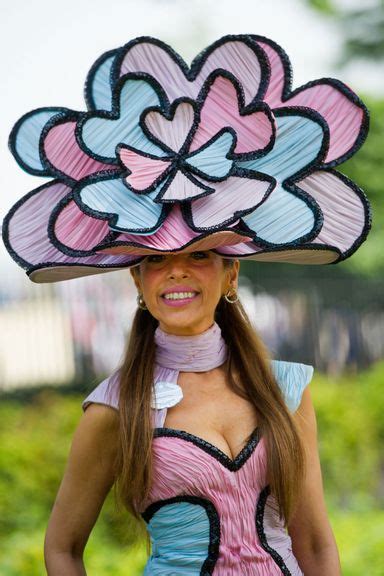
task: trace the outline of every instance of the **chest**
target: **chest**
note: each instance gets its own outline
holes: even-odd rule
[[[230,458],[234,460],[246,444],[250,435],[258,425],[255,408],[252,403],[239,395],[231,389],[223,372],[214,372],[204,376],[188,373],[179,373],[178,385],[183,389],[183,397],[181,401],[168,409],[164,423],[164,427],[188,432],[215,446]]]

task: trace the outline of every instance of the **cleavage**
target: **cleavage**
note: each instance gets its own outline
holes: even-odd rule
[[[177,382],[183,391],[183,398],[179,403],[167,409],[163,427],[184,431],[206,441],[234,460],[246,445],[250,436],[258,425],[254,407],[249,401],[241,397],[228,386],[225,371],[220,367],[205,375],[194,373],[179,372]],[[210,381],[207,387],[207,376]]]
[[[250,435],[254,432],[257,425],[256,419],[253,408],[249,403],[239,411],[237,406],[226,406],[213,411],[210,406],[189,408],[183,406],[183,400],[179,404],[167,409],[163,427],[175,430],[182,430],[207,442],[225,454],[230,460],[235,460],[239,454],[247,444]]]
[[[224,454],[231,460],[235,460],[246,444],[246,442],[238,449],[233,454],[229,444],[224,437],[220,435],[213,437],[212,433],[210,434],[206,432],[202,434],[201,432],[197,433],[192,429],[186,429],[189,427],[183,426],[178,426],[164,423],[164,427],[173,431],[180,431],[185,432],[190,435],[196,437],[198,440],[207,442],[209,444],[214,448],[218,449]]]

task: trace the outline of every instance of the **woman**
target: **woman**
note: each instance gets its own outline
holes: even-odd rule
[[[338,576],[341,572],[337,550],[325,508],[317,447],[315,415],[303,372],[294,363],[280,373],[294,384],[293,390],[282,387],[299,406],[291,416],[271,370],[264,350],[236,297],[239,268],[239,260],[227,260],[210,251],[168,256],[148,256],[132,273],[142,307],[137,310],[125,359],[121,369],[119,406],[112,400],[117,391],[96,390],[85,400],[85,412],[75,434],[67,468],[48,525],[45,552],[48,575],[84,574],[83,550],[107,494],[115,480],[119,482],[121,496],[126,505],[146,520],[152,537],[153,553],[147,565],[145,574],[193,574],[252,575],[295,574]],[[182,391],[182,399],[168,409],[153,441],[154,471],[150,469],[152,424],[150,415],[151,387],[156,359],[157,381],[182,367],[176,380]],[[152,409],[160,423],[163,410]],[[144,501],[135,511],[135,501]],[[192,524],[185,530],[187,519]]]
[[[339,575],[338,555],[325,510],[317,450],[315,418],[307,386],[313,370],[305,365],[269,361],[236,296],[240,258],[300,264],[333,264],[351,256],[365,239],[370,227],[369,205],[362,191],[334,168],[361,147],[368,130],[368,113],[362,101],[345,84],[330,78],[314,81],[292,91],[289,57],[275,42],[256,35],[227,35],[203,50],[189,67],[175,51],[159,40],[143,36],[101,56],[89,70],[85,90],[87,112],[48,107],[34,110],[18,120],[10,135],[10,148],[19,164],[33,174],[55,178],[21,198],[4,218],[3,237],[7,250],[35,282],[51,282],[130,267],[139,293],[139,304],[123,366],[85,399],[85,413],[76,432],[68,465],[52,514],[46,537],[46,562],[50,575],[84,574],[83,551],[104,499],[115,481],[127,508],[144,519],[154,546],[146,574],[248,574]]]

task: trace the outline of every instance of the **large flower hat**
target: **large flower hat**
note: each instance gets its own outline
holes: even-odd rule
[[[29,173],[53,178],[18,201],[4,219],[3,238],[9,252],[35,282],[49,282],[134,266],[149,254],[204,250],[213,250],[225,257],[310,264],[334,263],[349,257],[365,239],[370,225],[369,205],[361,189],[334,168],[353,154],[362,145],[368,130],[368,112],[359,98],[344,83],[327,77],[291,90],[291,69],[288,57],[275,42],[255,35],[232,35],[221,38],[197,56],[190,67],[169,46],[154,38],[142,37],[101,56],[91,68],[85,85],[86,112],[50,107],[33,110],[18,121],[10,134],[10,148],[19,164]]]

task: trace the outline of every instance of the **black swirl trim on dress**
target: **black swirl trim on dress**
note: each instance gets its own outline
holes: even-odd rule
[[[256,516],[256,528],[258,536],[260,540],[261,545],[266,552],[268,552],[282,572],[283,576],[292,576],[291,572],[286,565],[283,559],[279,553],[269,545],[266,536],[264,529],[264,515],[265,507],[267,499],[270,494],[270,487],[266,486],[261,492],[257,503]]]
[[[151,519],[158,510],[164,506],[175,503],[182,502],[186,502],[201,506],[206,510],[209,522],[209,535],[208,554],[202,565],[200,572],[200,576],[211,576],[213,572],[219,556],[220,536],[220,522],[219,515],[214,505],[211,501],[196,496],[188,495],[184,495],[158,501],[157,501],[148,506],[141,515],[145,522],[149,523]]]

